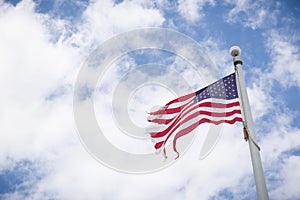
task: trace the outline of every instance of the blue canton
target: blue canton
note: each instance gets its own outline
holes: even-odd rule
[[[238,98],[238,93],[236,83],[235,73],[234,73],[232,74],[231,74],[206,87],[201,89],[196,92],[195,103],[199,102],[205,99],[210,98],[224,99],[228,100]]]

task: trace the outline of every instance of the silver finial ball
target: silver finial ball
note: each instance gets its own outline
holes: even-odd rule
[[[230,49],[230,53],[232,57],[240,56],[241,54],[241,50],[239,46],[232,46]]]

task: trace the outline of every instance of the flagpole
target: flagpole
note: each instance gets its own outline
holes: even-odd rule
[[[259,150],[260,151],[259,147],[256,142],[256,133],[255,133],[253,121],[247,92],[245,85],[245,81],[244,76],[242,69],[242,61],[240,57],[241,50],[238,46],[234,46],[230,48],[230,53],[232,56],[236,74],[237,84],[239,95],[240,97],[242,110],[244,118],[244,126],[246,135],[244,139],[248,140],[251,157],[252,164],[255,181],[258,200],[269,200],[263,169]]]

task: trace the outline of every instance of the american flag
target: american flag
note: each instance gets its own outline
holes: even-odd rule
[[[229,75],[197,91],[175,99],[169,102],[164,106],[156,110],[149,113],[148,121],[157,124],[149,133],[155,144],[154,146],[157,151],[163,150],[164,155],[166,158],[166,146],[171,143],[173,143],[173,150],[177,153],[177,157],[175,159],[179,157],[179,154],[176,148],[176,143],[179,138],[189,133],[201,124],[204,123],[211,123],[217,125],[222,123],[233,124],[236,122],[243,122],[236,83],[236,77],[235,72]]]

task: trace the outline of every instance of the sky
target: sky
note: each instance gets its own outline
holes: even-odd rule
[[[134,138],[122,123],[130,124],[143,130],[147,125],[147,113],[154,105],[163,105],[177,96],[196,90],[233,72],[232,58],[229,53],[230,46],[241,46],[245,79],[263,165],[268,192],[270,199],[300,199],[300,103],[300,3],[296,0],[278,1],[258,0],[254,1],[184,0],[173,1],[161,0],[115,0],[0,0],[0,90],[2,94],[0,100],[0,199],[140,199],[144,200],[163,199],[257,199],[248,143],[243,141],[242,124],[226,125],[221,126],[221,135],[210,154],[203,159],[199,159],[199,153],[211,126],[207,124],[200,125],[194,133],[193,142],[177,161],[171,159],[172,164],[162,169],[151,173],[137,174],[123,173],[100,162],[88,150],[83,143],[74,114],[74,93],[79,76],[86,65],[97,64],[101,77],[95,80],[94,105],[96,119],[108,141],[124,151],[138,154],[154,153],[154,147],[150,140]],[[107,53],[115,53],[125,40],[113,40],[121,36],[128,36],[135,30],[149,30],[149,28],[159,28],[181,34],[181,39],[177,41],[158,35],[147,45],[156,44],[155,48],[142,49],[136,48],[130,52],[124,52],[103,69],[100,61],[106,59],[93,56],[105,48],[104,44],[115,41]],[[159,47],[158,40],[167,48],[169,42],[177,48],[172,52]],[[184,37],[198,44],[199,49],[193,49],[190,43],[182,43]],[[129,43],[143,46],[139,38],[129,37]],[[82,95],[83,99],[90,98],[91,92],[88,87]],[[95,78],[95,74],[90,73],[88,77]],[[156,158],[163,159],[159,153]],[[127,162],[121,159],[120,164]]]

